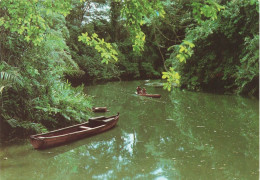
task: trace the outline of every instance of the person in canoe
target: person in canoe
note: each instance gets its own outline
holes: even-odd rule
[[[137,90],[137,94],[141,94],[142,92],[142,90],[140,86],[139,86],[135,89]]]
[[[146,94],[146,89],[144,87],[142,90],[142,94]]]

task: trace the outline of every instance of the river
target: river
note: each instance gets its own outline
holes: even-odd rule
[[[107,106],[110,112],[98,114],[93,114],[93,116],[120,114],[119,122],[115,128],[101,134],[65,145],[40,151],[34,150],[28,140],[4,145],[0,149],[0,180],[7,180],[50,180],[121,179],[130,180],[134,179],[161,180],[216,180],[257,180],[259,175],[259,100],[252,99],[231,95],[222,95],[207,93],[183,91],[175,88],[171,94],[159,87],[147,86],[145,81],[132,81],[128,82],[111,82],[104,84],[86,87],[85,92],[93,97],[93,105],[98,106]],[[161,94],[161,98],[155,99],[134,95],[135,90],[138,85],[146,88],[148,93]]]

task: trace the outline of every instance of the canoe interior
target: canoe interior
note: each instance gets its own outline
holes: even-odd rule
[[[103,125],[107,123],[106,120],[110,120],[115,118],[117,116],[112,116],[107,118],[103,116],[100,117],[92,118],[89,119],[89,122],[87,122],[80,124],[64,128],[59,129],[57,130],[51,131],[47,133],[44,133],[31,136],[32,137],[49,137],[62,135],[71,133],[84,130],[88,130],[88,129],[97,127]]]
[[[64,144],[87,137],[104,132],[105,131],[112,128],[117,124],[119,117],[119,112],[116,116],[106,117],[102,116],[93,118],[89,118],[89,121],[87,122],[64,128],[48,132],[48,133],[39,134],[30,136],[30,141],[34,148],[37,149],[44,149]]]

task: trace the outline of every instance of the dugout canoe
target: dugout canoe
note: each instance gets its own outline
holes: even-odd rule
[[[109,110],[107,110],[107,107],[93,107],[92,110],[94,112],[109,112]]]
[[[156,98],[160,98],[162,96],[159,94],[137,94],[136,92],[137,95],[142,96]]]
[[[101,133],[110,129],[114,127],[117,123],[119,119],[119,112],[117,115],[108,117],[100,116],[101,117],[90,118],[87,122],[63,128],[45,133],[33,135],[30,136],[30,141],[34,148],[37,149],[43,149],[64,144],[84,138],[90,136]]]

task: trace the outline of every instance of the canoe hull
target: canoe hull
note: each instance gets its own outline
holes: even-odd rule
[[[119,119],[119,115],[115,116],[114,115],[112,120],[104,124],[101,123],[100,125],[93,127],[89,127],[89,123],[84,123],[60,129],[53,131],[48,132],[50,133],[39,134],[30,136],[30,141],[34,148],[37,149],[43,149],[47,148],[61,145],[87,137],[104,132],[114,127],[117,123]],[[85,127],[85,129],[81,129],[81,127]]]
[[[150,97],[155,98],[160,98],[162,96],[159,94],[137,94],[140,96]]]
[[[92,110],[94,112],[108,112],[107,107],[93,107]]]

